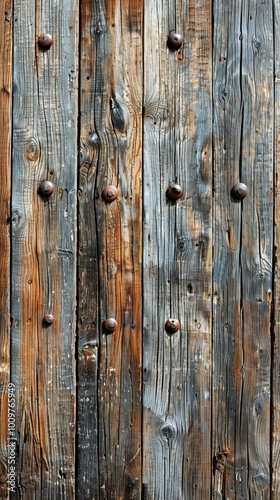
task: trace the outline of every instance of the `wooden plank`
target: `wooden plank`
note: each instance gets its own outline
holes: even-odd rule
[[[212,172],[211,41],[212,14],[210,1],[164,1],[145,2],[144,15],[145,107],[144,130],[144,211],[143,281],[144,285],[143,400],[143,486],[147,499],[196,499],[209,498],[211,493],[211,293],[212,248],[211,237]],[[166,190],[173,181],[182,186],[185,195],[176,203],[166,199]],[[167,36],[172,29],[183,36],[182,48],[174,52],[167,47]],[[165,323],[170,318],[180,320],[180,331],[170,336],[165,331]]]
[[[0,380],[0,427],[1,431],[0,436],[0,497],[3,499],[8,497],[8,472],[9,438],[7,421],[8,413],[8,386],[10,379],[10,274],[10,242],[9,238],[10,204],[11,162],[11,113],[12,91],[12,0],[1,1],[0,10],[0,124],[0,175],[1,179],[0,190],[1,205],[0,206],[0,246],[1,250],[0,267]]]
[[[215,223],[213,240],[214,256],[213,294],[214,314],[213,359],[213,497],[217,499],[253,498],[262,499],[270,497],[270,395],[271,345],[270,334],[272,287],[273,243],[273,45],[272,4],[270,0],[258,1],[226,2],[214,0],[214,44],[213,67],[215,179],[214,219]],[[231,196],[232,185],[243,181],[248,187],[248,196],[241,201],[235,201]]]
[[[76,128],[77,106],[77,54],[78,2],[74,0],[47,0],[43,2],[35,0],[14,0],[14,76],[15,84],[13,120],[12,245],[12,380],[16,387],[17,429],[17,478],[19,498],[74,498],[75,444],[75,377],[74,340],[75,336],[76,216],[76,154],[77,132]],[[37,193],[40,182],[46,178],[54,183],[55,193],[49,198],[42,197]],[[49,50],[40,50],[37,40],[41,32],[53,35],[54,41]],[[52,314],[54,318],[53,325],[45,327],[42,320],[45,314]]]
[[[97,60],[95,39],[92,35],[93,25],[96,9],[92,2],[82,0],[81,5],[80,58],[80,85],[79,89],[80,105],[80,139],[79,186],[78,194],[79,198],[78,225],[79,230],[78,253],[78,302],[77,306],[78,322],[78,363],[77,408],[77,494],[81,497],[87,499],[92,498],[99,499],[99,463],[98,390],[99,326],[98,295],[99,280],[98,271],[97,227],[96,223],[94,194],[95,184],[95,173],[99,155],[99,140],[97,134],[92,133],[92,123],[95,123],[93,71]]]
[[[274,334],[273,338],[274,342],[273,349],[273,370],[272,379],[273,383],[272,390],[272,459],[272,488],[271,499],[276,500],[280,497],[280,395],[280,352],[279,348],[280,344],[280,268],[279,264],[280,260],[280,240],[280,210],[279,187],[279,170],[280,148],[280,64],[278,56],[280,47],[280,35],[279,31],[280,23],[280,3],[273,1],[274,43],[274,73],[275,77],[274,90],[275,102],[274,100],[275,120],[275,124],[274,128],[275,136],[274,144],[275,150],[275,189],[274,193],[275,199],[275,240],[274,244],[275,248],[275,263],[274,304]]]
[[[78,315],[79,319],[78,414],[78,449],[77,494],[84,499],[98,499],[141,498],[141,368],[142,322],[141,256],[142,242],[141,173],[142,139],[142,4],[133,0],[94,2],[81,0],[81,77],[80,81],[81,127],[81,156],[79,186],[79,292]],[[111,203],[106,203],[102,197],[102,191],[108,184],[118,188],[118,198]],[[110,317],[116,319],[118,327],[113,334],[106,335],[102,327],[103,321]]]

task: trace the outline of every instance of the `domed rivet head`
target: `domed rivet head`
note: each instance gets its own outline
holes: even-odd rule
[[[114,201],[118,196],[118,191],[116,187],[111,185],[107,186],[103,189],[102,194],[103,199],[108,203],[110,203]]]
[[[50,197],[54,192],[55,187],[54,186],[52,182],[45,180],[41,182],[41,183],[38,190],[39,194],[44,197]]]
[[[53,324],[54,319],[52,315],[50,314],[46,314],[43,319],[43,322],[44,326],[48,327],[49,326]]]
[[[167,42],[169,48],[173,50],[177,50],[182,46],[183,40],[182,35],[174,31],[170,31]]]
[[[234,185],[231,191],[231,195],[236,199],[239,200],[243,199],[247,196],[248,192],[248,189],[246,185],[242,183],[238,183]]]
[[[106,333],[112,333],[116,330],[117,326],[117,323],[115,319],[113,318],[109,318],[105,320],[104,320],[103,324],[103,328]]]
[[[170,319],[166,322],[165,327],[165,329],[168,334],[173,334],[177,332],[180,328],[180,324],[179,320],[175,319]]]
[[[166,192],[166,196],[169,197],[167,198],[173,201],[176,201],[181,198],[183,194],[183,190],[181,186],[177,184],[171,184],[168,188]]]
[[[53,43],[53,39],[52,35],[51,35],[47,33],[42,33],[38,38],[39,45],[43,48],[48,49],[50,48]]]

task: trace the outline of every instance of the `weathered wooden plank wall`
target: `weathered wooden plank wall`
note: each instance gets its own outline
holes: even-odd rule
[[[278,499],[280,495],[279,460],[279,291],[279,205],[277,164],[279,153],[279,5],[275,0],[243,0],[239,2],[216,0],[96,0],[3,0],[0,6],[0,162],[1,184],[0,229],[0,387],[0,498],[55,498],[176,500],[199,499]],[[16,437],[16,493],[9,493],[8,386],[9,380],[15,385]],[[248,185],[248,195],[236,201],[231,188],[240,181]],[[44,179],[54,183],[54,193],[48,198],[37,190]],[[173,183],[182,187],[182,196],[172,202],[165,192]],[[39,48],[38,35],[51,32],[54,43],[47,49]],[[172,30],[182,36],[182,45],[172,49],[167,38]],[[167,320],[178,320],[178,332],[165,331]],[[50,325],[42,319],[51,314]]]

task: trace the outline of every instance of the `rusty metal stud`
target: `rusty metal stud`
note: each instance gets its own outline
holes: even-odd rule
[[[38,37],[38,41],[41,47],[46,49],[50,48],[53,43],[53,39],[52,35],[51,35],[47,33],[43,33]]]
[[[103,189],[102,194],[103,199],[108,203],[110,203],[114,201],[118,196],[118,191],[116,187],[111,185],[108,185]]]
[[[43,323],[45,326],[49,326],[53,324],[54,319],[52,315],[50,314],[46,314],[43,319]]]
[[[242,183],[238,183],[234,185],[231,191],[232,196],[236,199],[240,200],[245,198],[246,197],[248,193],[248,189],[246,185]]]
[[[177,184],[171,184],[168,188],[166,192],[166,195],[170,200],[175,201],[176,201],[181,198],[183,194],[183,190],[181,186]]]
[[[44,197],[50,197],[53,193],[55,188],[52,182],[45,180],[43,181],[42,181],[39,187],[39,194]]]
[[[113,318],[109,318],[105,320],[104,320],[103,324],[103,328],[106,333],[112,333],[116,330],[117,326],[117,323],[115,319]]]
[[[165,329],[167,333],[172,334],[176,333],[180,328],[180,324],[179,320],[175,319],[170,319],[166,322],[165,327]]]
[[[169,48],[173,50],[177,50],[182,46],[183,40],[182,35],[174,31],[170,31],[169,36],[168,34],[168,39],[167,43]]]

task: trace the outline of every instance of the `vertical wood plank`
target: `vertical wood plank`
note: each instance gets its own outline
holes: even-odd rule
[[[213,57],[214,105],[215,194],[214,207],[214,250],[213,301],[214,305],[213,374],[213,498],[247,498],[262,499],[270,497],[270,425],[271,315],[273,251],[273,43],[272,4],[270,0],[258,1],[225,2],[214,0],[214,53]],[[243,181],[248,187],[248,196],[242,201],[235,201],[231,196],[232,185]]]
[[[12,198],[12,379],[16,387],[17,429],[17,468],[18,498],[74,498],[75,442],[75,361],[74,357],[76,278],[76,221],[77,135],[76,125],[77,109],[77,58],[78,2],[74,0],[47,0],[43,2],[32,0],[14,0],[14,73],[15,87],[13,113],[13,175]],[[49,199],[38,195],[38,187],[45,178],[54,183],[55,192]],[[41,33],[50,33],[55,40],[49,50],[40,50],[37,39]],[[53,324],[47,328],[42,319],[47,313],[54,316]]]
[[[279,186],[279,171],[280,149],[280,64],[278,56],[280,48],[280,6],[277,1],[273,1],[274,42],[274,63],[275,67],[274,74],[275,77],[274,90],[275,127],[274,125],[275,137],[274,145],[275,147],[275,226],[275,264],[274,305],[274,320],[273,371],[273,387],[272,414],[273,418],[272,437],[272,490],[271,499],[276,500],[280,497],[280,352],[279,348],[280,344],[280,256],[280,209]]]
[[[148,499],[196,499],[209,498],[211,493],[211,293],[212,248],[211,241],[212,217],[212,112],[211,101],[212,7],[209,1],[195,1],[161,2],[145,2],[144,62],[144,104],[145,108],[144,131],[144,228],[143,281],[144,285],[143,402],[143,487]],[[172,29],[183,36],[183,46],[177,51],[167,48],[167,36]],[[166,189],[174,182],[182,186],[185,195],[174,203],[166,198]],[[182,328],[173,335],[165,333],[165,323],[170,318],[179,320]]]
[[[141,180],[142,146],[142,3],[133,0],[97,1],[81,0],[81,42],[80,115],[81,155],[79,185],[79,284],[78,319],[79,331],[78,399],[78,464],[77,493],[81,498],[112,499],[141,497],[141,383],[142,307],[141,268],[142,236]],[[118,198],[111,203],[106,203],[102,197],[102,191],[108,185],[114,185],[118,190]],[[114,333],[106,334],[102,326],[105,318],[115,318],[118,327]]]
[[[10,376],[10,238],[9,222],[10,220],[10,194],[11,172],[11,113],[12,91],[12,0],[1,1],[0,10],[0,131],[0,176],[1,180],[0,189],[1,206],[0,213],[0,331],[0,411],[0,497],[4,499],[8,497],[8,446],[9,442],[8,427],[8,387]]]

